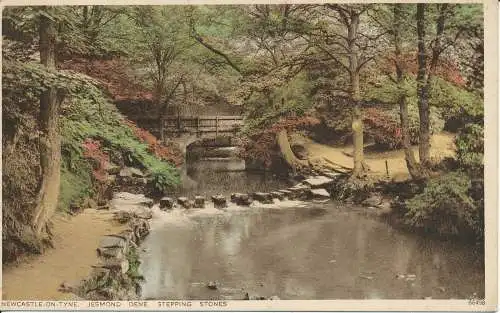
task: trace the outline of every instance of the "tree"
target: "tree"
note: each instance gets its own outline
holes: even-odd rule
[[[373,33],[368,27],[362,28],[362,19],[372,7],[369,5],[350,5],[328,4],[318,8],[319,16],[317,20],[317,24],[313,31],[309,36],[319,50],[335,61],[335,66],[340,66],[348,73],[349,79],[349,94],[353,102],[351,111],[352,119],[351,123],[354,151],[353,152],[353,161],[354,163],[352,177],[359,178],[363,176],[368,168],[364,160],[363,137],[363,118],[360,105],[361,96],[360,81],[360,76],[363,69],[376,56],[374,43],[382,34]]]
[[[413,152],[410,141],[409,128],[408,105],[406,99],[406,93],[404,90],[404,67],[402,59],[402,34],[404,20],[409,17],[405,12],[405,8],[403,4],[395,4],[393,7],[393,27],[392,32],[394,43],[394,63],[396,70],[396,82],[398,86],[399,95],[398,100],[400,111],[400,118],[402,138],[403,148],[404,150],[407,167],[410,174],[413,178],[419,178],[422,176]]]
[[[189,38],[188,20],[183,7],[172,7],[168,6],[158,7],[141,7],[134,8],[132,16],[139,29],[141,38],[136,38],[141,42],[142,48],[145,52],[144,57],[150,71],[150,77],[153,83],[153,101],[158,110],[158,118],[161,121],[167,113],[167,109],[180,85],[184,82],[185,75],[180,68],[175,66],[183,57],[193,45]],[[163,135],[163,123],[160,122],[161,134]]]
[[[431,52],[429,65],[427,65],[428,57],[426,43],[426,24],[427,26],[426,13],[430,5],[425,3],[418,3],[416,15],[418,43],[417,42],[418,52],[417,61],[418,65],[417,82],[417,90],[420,122],[419,143],[419,156],[422,166],[428,166],[430,162],[430,124],[429,117],[430,113],[429,102],[429,97],[432,80],[434,77],[440,57],[445,50],[456,42],[463,30],[458,29],[452,40],[445,41],[446,22],[453,13],[454,6],[446,3],[439,4],[435,4],[435,8],[437,12],[435,22],[434,20],[435,32],[431,41]]]
[[[41,176],[41,180],[38,194],[37,205],[34,212],[32,224],[37,235],[40,236],[48,220],[55,211],[57,206],[59,193],[60,183],[61,147],[60,135],[58,131],[59,111],[60,104],[63,99],[61,94],[54,88],[50,88],[41,94],[40,99],[40,114],[39,119],[40,139],[39,144]],[[57,34],[55,18],[55,8],[48,7],[40,9],[39,24],[39,40],[40,61],[48,70],[56,70],[56,38]]]

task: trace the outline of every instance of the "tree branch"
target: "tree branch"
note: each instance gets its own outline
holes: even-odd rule
[[[229,65],[240,74],[242,74],[242,72],[240,68],[234,63],[231,60],[227,55],[209,44],[204,41],[202,37],[197,34],[193,27],[192,35],[194,39],[206,48],[225,59],[228,65]]]

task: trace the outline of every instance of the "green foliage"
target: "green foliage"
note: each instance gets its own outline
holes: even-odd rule
[[[174,166],[169,163],[159,160],[148,151],[148,145],[140,142],[135,136],[132,130],[124,122],[123,116],[118,112],[115,106],[106,99],[102,91],[97,87],[97,83],[85,75],[64,71],[48,71],[38,64],[13,62],[4,63],[3,81],[5,90],[22,90],[26,96],[35,101],[40,93],[50,87],[54,87],[66,94],[66,99],[61,108],[61,145],[63,160],[66,165],[63,169],[63,178],[70,181],[63,181],[61,195],[62,205],[66,205],[75,195],[86,195],[90,189],[84,171],[91,167],[85,167],[82,146],[83,141],[87,138],[94,138],[102,140],[108,150],[115,150],[123,152],[128,156],[130,162],[150,171],[154,177],[161,177],[155,186],[160,192],[179,183],[179,176]]]
[[[409,128],[410,140],[412,144],[417,144],[418,142],[420,124],[419,119],[419,115],[418,106],[416,102],[408,102],[408,114]],[[445,123],[441,115],[441,111],[435,107],[431,107],[429,116],[430,122],[430,126],[431,134],[440,132],[443,130]],[[400,126],[400,113],[399,108],[395,108],[386,112],[391,118],[391,120],[396,121]]]
[[[311,88],[311,84],[303,74],[299,74],[290,81],[282,86],[278,86],[270,92],[267,96],[262,93],[257,93],[247,101],[246,110],[247,117],[243,132],[248,133],[270,126],[277,122],[281,117],[290,116],[302,116],[311,109],[312,103],[309,96]]]
[[[462,168],[470,173],[475,177],[483,177],[484,161],[484,129],[482,125],[478,124],[468,124],[462,129],[457,137],[455,142],[457,150],[457,160]]]
[[[139,267],[141,263],[139,258],[139,254],[135,246],[130,246],[127,253],[127,257],[126,257],[129,263],[129,270],[127,271],[127,275],[131,278],[135,280],[143,280],[143,276],[139,274]]]
[[[482,97],[475,93],[467,90],[465,88],[457,86],[440,78],[434,78],[431,85],[430,105],[434,106],[440,109],[445,120],[449,120],[454,119],[459,121],[462,125],[468,122],[482,120],[484,115],[484,106]]]
[[[88,197],[93,196],[92,179],[90,174],[92,170],[89,168],[88,163],[83,160],[79,160],[82,167],[72,170],[68,169],[66,166],[62,166],[61,171],[61,184],[58,205],[58,210],[67,211],[72,201],[74,201]]]
[[[466,235],[472,233],[479,235],[483,232],[483,213],[481,209],[470,196],[471,181],[468,175],[462,172],[451,172],[442,176],[430,180],[427,184],[423,192],[406,201],[408,211],[405,216],[405,222],[412,226],[423,229],[429,232],[436,232],[442,235]]]
[[[442,130],[446,121],[453,121],[462,125],[468,122],[482,120],[484,108],[482,98],[477,94],[438,77],[435,77],[432,81],[429,102],[431,112],[430,116],[431,128],[431,132],[438,132]],[[408,104],[410,128],[410,133],[413,138],[418,132],[419,125],[418,110],[418,106],[417,83],[415,77],[407,75],[399,87],[388,78],[384,76],[380,76],[377,81],[366,89],[364,96],[366,100],[370,101],[397,105],[399,97],[402,93],[406,95],[406,100]],[[399,108],[395,107],[392,114],[399,122]]]

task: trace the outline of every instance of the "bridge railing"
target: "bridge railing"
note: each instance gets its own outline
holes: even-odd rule
[[[212,134],[216,137],[222,134],[234,133],[238,131],[243,124],[243,117],[239,116],[179,116],[175,117],[165,117],[160,121],[157,119],[147,119],[137,120],[138,124],[143,125],[152,132],[159,134],[163,139],[165,135],[180,135],[184,133],[196,133],[197,135]]]

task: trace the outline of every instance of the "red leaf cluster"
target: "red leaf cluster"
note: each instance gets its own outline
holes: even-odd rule
[[[457,64],[451,60],[441,57],[433,74],[440,77],[445,80],[463,88],[466,83],[464,77],[463,77]],[[402,68],[404,72],[409,73],[416,76],[418,72],[417,52],[412,53],[408,53],[401,56]],[[383,72],[392,74],[396,72],[396,69],[394,61],[395,57],[393,53],[383,57],[380,63],[380,67]],[[430,61],[427,64],[427,70],[430,71]]]
[[[402,142],[402,134],[401,129],[399,123],[392,118],[381,110],[374,108],[366,108],[364,112],[363,122],[365,127],[365,132],[369,135],[373,137],[375,141],[379,144],[385,145],[392,149],[396,148],[401,146]]]
[[[101,86],[109,92],[114,100],[135,99],[143,99],[152,100],[152,93],[139,83],[129,74],[128,65],[126,62],[118,58],[107,60],[91,60],[83,58],[73,58],[60,64],[60,68],[80,72],[92,77],[101,82]]]
[[[184,162],[180,149],[172,145],[171,146],[167,146],[162,143],[153,135],[148,131],[139,127],[133,122],[129,120],[125,120],[124,123],[131,128],[134,134],[142,143],[146,143],[148,146],[148,151],[154,155],[158,158],[162,160],[171,162],[177,166],[179,166]]]
[[[92,172],[94,177],[97,181],[102,182],[106,181],[107,175],[106,168],[110,161],[109,159],[109,155],[101,149],[101,142],[97,140],[91,138],[87,138],[82,144],[84,157],[90,159],[94,161],[93,163],[94,167]]]

